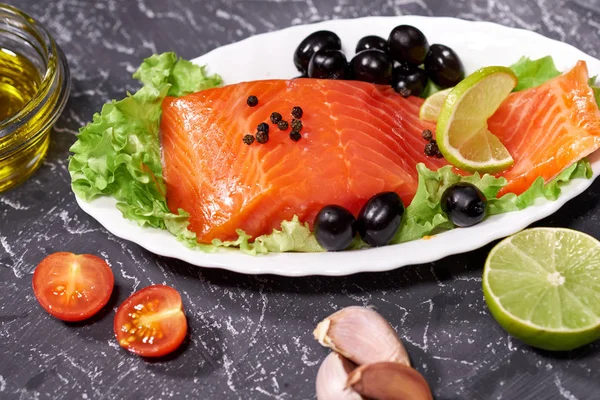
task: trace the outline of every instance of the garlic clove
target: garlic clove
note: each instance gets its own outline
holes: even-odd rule
[[[380,314],[370,308],[353,306],[343,309],[331,315],[318,324],[314,332],[315,339],[322,345],[330,348],[357,364],[360,365],[384,361],[394,361],[410,366],[409,357],[402,343],[394,330]]]
[[[323,361],[319,369],[316,380],[316,392],[318,400],[362,400],[363,397],[347,386],[348,374],[357,367],[355,364],[336,353],[332,352]]]
[[[348,380],[347,385],[359,393],[366,397],[378,400],[432,400],[433,398],[429,385],[424,378],[419,372],[408,366],[399,363],[391,362],[380,362],[361,366],[350,373]]]

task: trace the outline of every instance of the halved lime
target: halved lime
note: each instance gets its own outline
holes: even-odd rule
[[[453,88],[449,88],[437,92],[426,98],[419,111],[419,118],[422,120],[433,122],[437,121],[443,105],[448,95]]]
[[[483,292],[490,312],[502,327],[513,336],[532,346],[548,350],[570,350],[589,343],[600,338],[600,242],[589,235],[573,230],[561,228],[536,228],[523,231],[503,240],[492,249],[486,261],[483,274]]]
[[[504,170],[513,164],[514,160],[500,140],[488,130],[487,120],[493,115],[517,84],[518,80],[513,71],[508,68],[499,66],[493,66],[480,69],[467,77],[449,92],[443,105],[437,121],[436,138],[439,148],[446,159],[455,166],[468,171],[491,172],[498,172]]]

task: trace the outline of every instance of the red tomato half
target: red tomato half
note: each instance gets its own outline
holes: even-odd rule
[[[175,289],[164,285],[154,285],[145,288],[133,294],[118,308],[114,322],[115,335],[119,345],[133,353],[146,357],[159,357],[167,354],[177,349],[183,341],[187,333],[187,321],[184,313],[180,295]]]
[[[39,303],[49,314],[64,321],[80,321],[91,317],[103,308],[110,298],[114,285],[114,276],[108,264],[101,258],[88,254],[78,255],[67,252],[59,252],[50,255],[43,259],[36,268],[33,277],[33,291]]]

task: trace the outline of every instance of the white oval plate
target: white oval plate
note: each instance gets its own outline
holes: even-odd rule
[[[413,24],[424,32],[430,43],[443,43],[453,48],[460,56],[468,73],[486,65],[510,65],[524,55],[533,58],[552,55],[559,69],[565,71],[581,59],[587,61],[591,76],[600,72],[600,62],[571,46],[525,30],[510,28],[487,22],[473,22],[450,18],[402,16],[397,17],[372,17],[349,20],[335,20],[311,25],[297,26],[274,32],[254,36],[237,43],[221,47],[193,61],[199,64],[207,64],[209,71],[219,73],[227,84],[260,79],[291,78],[298,75],[292,62],[294,49],[304,37],[316,30],[327,29],[336,32],[342,39],[347,57],[352,57],[357,40],[366,35],[375,34],[386,37],[392,28],[400,24]],[[286,253],[252,257],[235,250],[205,253],[187,248],[166,231],[138,227],[134,222],[124,219],[115,206],[116,202],[113,198],[100,198],[88,203],[77,199],[81,208],[97,220],[114,235],[136,243],[154,253],[183,260],[197,266],[221,268],[248,274],[262,274],[267,273],[288,276],[325,275],[345,275],[361,272],[391,270],[402,266],[431,262],[447,256],[477,249],[496,239],[512,234],[555,212],[569,200],[580,194],[591,185],[592,180],[579,179],[569,183],[558,200],[553,202],[541,200],[535,205],[524,210],[491,217],[473,227],[449,231],[428,239],[360,251],[312,254],[308,253]],[[596,152],[591,158],[595,179],[600,173],[600,152]]]

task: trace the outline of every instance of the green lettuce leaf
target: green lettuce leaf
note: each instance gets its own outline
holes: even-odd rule
[[[523,57],[510,67],[518,77],[518,83],[514,90],[515,91],[536,87],[561,74],[556,68],[553,60],[551,56],[547,56],[536,60],[532,60],[527,57]]]
[[[427,84],[421,96],[422,98],[426,98],[441,90],[443,90],[438,86],[430,79],[429,79]]]
[[[594,94],[595,100],[598,106],[600,107],[600,87],[596,86],[597,82],[597,76],[594,76],[589,79],[588,83],[592,89]]]
[[[73,191],[81,198],[88,201],[97,197],[109,195],[117,199],[117,207],[125,218],[135,221],[141,226],[168,229],[167,221],[180,220],[185,217],[171,214],[167,206],[162,171],[159,132],[162,102],[167,95],[178,95],[221,84],[219,75],[207,76],[203,67],[196,66],[185,60],[180,59],[173,53],[163,53],[146,59],[133,76],[145,84],[138,92],[119,101],[113,101],[103,106],[102,111],[94,115],[91,123],[81,129],[77,140],[70,149],[69,171],[71,176]]]
[[[461,182],[467,182],[475,185],[481,190],[488,200],[488,216],[523,209],[534,204],[537,199],[544,198],[555,201],[560,195],[562,186],[571,180],[580,178],[589,179],[592,175],[591,165],[586,158],[572,165],[552,180],[545,184],[542,178],[538,178],[530,188],[519,196],[509,193],[497,199],[498,192],[508,183],[505,178],[497,178],[488,174],[481,176],[477,173],[469,176],[461,176],[452,172],[452,167],[448,166],[443,167],[436,171],[431,171],[421,163],[417,165],[419,180],[418,189],[410,205],[406,208],[405,215],[400,228],[391,243],[400,243],[417,239],[443,230],[452,229],[453,225],[442,210],[440,202],[442,194],[449,186]]]
[[[77,140],[70,150],[73,154],[70,158],[69,165],[73,191],[81,198],[88,201],[100,196],[111,196],[117,199],[117,207],[124,217],[144,226],[168,230],[188,247],[209,252],[225,247],[236,247],[249,254],[292,251],[314,252],[323,251],[312,234],[307,223],[301,223],[296,216],[290,221],[281,222],[281,230],[274,230],[271,234],[260,236],[250,243],[251,237],[242,230],[238,230],[238,238],[233,241],[214,240],[211,244],[198,243],[194,232],[189,231],[189,214],[181,208],[176,215],[170,212],[165,197],[166,190],[162,175],[162,171],[159,132],[162,102],[166,96],[180,96],[221,85],[221,78],[217,75],[208,76],[204,67],[197,66],[186,60],[178,59],[175,53],[170,52],[152,56],[144,61],[133,76],[143,84],[142,88],[133,95],[128,94],[125,99],[106,104],[100,113],[94,115],[92,123],[81,129]]]

